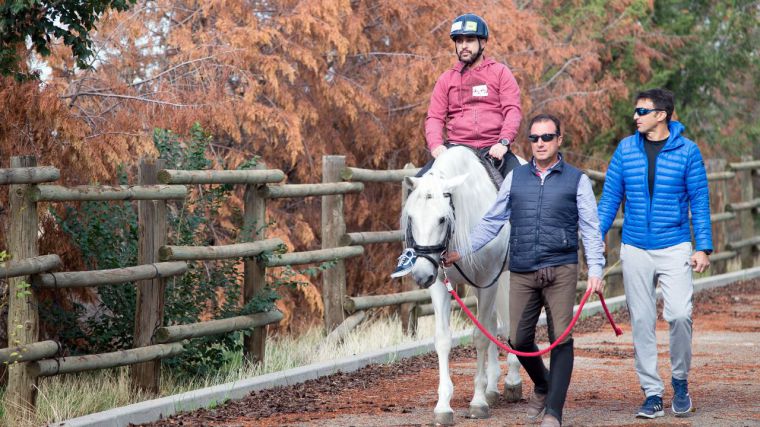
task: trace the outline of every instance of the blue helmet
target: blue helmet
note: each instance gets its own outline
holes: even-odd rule
[[[486,23],[480,16],[473,14],[465,14],[460,16],[459,16],[453,20],[450,32],[450,38],[454,39],[455,36],[464,35],[474,35],[479,38],[485,39],[487,40],[489,36],[488,28]]]

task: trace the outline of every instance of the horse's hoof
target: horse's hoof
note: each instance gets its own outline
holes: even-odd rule
[[[514,385],[505,384],[504,389],[504,397],[508,402],[512,403],[520,401],[522,397],[522,382]]]
[[[472,405],[469,407],[468,418],[475,419],[485,419],[490,417],[490,410],[489,406],[474,406]]]
[[[452,412],[443,412],[441,413],[435,413],[435,424],[438,425],[454,425],[454,413]]]
[[[486,393],[486,400],[489,406],[490,407],[494,407],[498,401],[499,400],[499,396],[498,392],[494,391],[489,391],[487,392]]]

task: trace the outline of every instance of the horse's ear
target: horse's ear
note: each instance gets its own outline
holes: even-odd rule
[[[406,184],[411,190],[415,189],[418,183],[420,178],[416,177],[408,176],[404,178]]]
[[[455,176],[455,177],[446,180],[444,184],[447,192],[449,192],[465,182],[468,177],[469,173],[465,173],[465,174]]]

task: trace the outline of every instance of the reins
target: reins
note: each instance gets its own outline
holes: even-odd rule
[[[513,349],[500,341],[495,337],[480,323],[459,296],[451,284],[444,269],[444,284],[449,292],[455,299],[463,310],[481,332],[500,348],[509,353],[524,357],[538,357],[549,352],[563,341],[570,333],[580,317],[583,308],[586,302],[592,293],[591,289],[587,290],[579,304],[577,311],[565,331],[552,343],[547,347],[541,350],[534,352],[524,352]],[[603,296],[601,292],[597,292],[602,306],[608,320],[617,336],[622,335],[622,331],[615,323],[610,312],[607,307]]]

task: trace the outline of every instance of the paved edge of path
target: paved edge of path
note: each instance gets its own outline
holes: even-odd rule
[[[123,427],[133,424],[147,423],[171,416],[177,413],[221,404],[229,400],[241,399],[253,391],[297,384],[310,380],[340,372],[352,372],[371,364],[387,363],[434,351],[433,337],[421,341],[386,348],[378,351],[305,366],[255,377],[129,405],[64,421],[50,424],[51,426],[84,427],[96,426]],[[732,283],[760,277],[760,266],[749,269],[698,279],[694,283],[694,292],[728,285]],[[452,334],[452,347],[470,342],[473,329]],[[625,295],[605,300],[611,312],[625,307]],[[583,318],[603,311],[600,302],[596,301],[584,305]],[[545,323],[545,318],[542,313],[539,323]],[[661,297],[659,287],[656,294]]]

